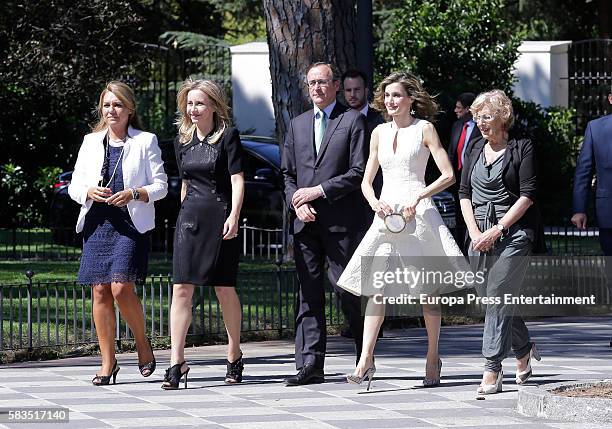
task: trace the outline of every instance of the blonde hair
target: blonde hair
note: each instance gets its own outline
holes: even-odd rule
[[[209,144],[214,144],[218,142],[225,131],[230,125],[229,107],[227,104],[224,92],[218,84],[214,81],[201,79],[197,80],[187,79],[181,86],[177,95],[177,119],[174,125],[177,125],[179,134],[179,140],[183,145],[191,141],[196,130],[196,125],[192,123],[187,113],[187,96],[190,91],[195,90],[200,90],[207,96],[211,103],[211,107],[213,111],[213,133],[209,139]]]
[[[375,92],[372,105],[377,110],[383,113],[383,116],[388,120],[390,119],[385,106],[385,90],[387,86],[393,83],[400,83],[406,92],[408,96],[412,98],[413,102],[411,108],[415,112],[413,116],[433,122],[439,110],[439,106],[434,97],[429,94],[424,88],[419,79],[413,74],[406,72],[395,72],[383,79],[378,86]]]
[[[495,89],[490,91],[481,93],[475,99],[470,108],[471,113],[475,118],[484,108],[488,107],[495,114],[499,116],[502,120],[506,131],[511,127],[514,121],[514,114],[510,98],[501,90]]]
[[[104,98],[108,92],[112,92],[121,102],[126,108],[130,110],[128,125],[140,130],[144,129],[136,110],[136,101],[134,93],[130,86],[120,81],[110,81],[102,91],[99,97],[99,101],[97,109],[98,122],[96,124],[91,126],[93,132],[104,131],[107,127],[105,119],[103,115],[103,110]]]

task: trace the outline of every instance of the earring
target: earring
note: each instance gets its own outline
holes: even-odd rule
[[[417,112],[413,109],[412,110],[411,108],[410,113],[413,117],[416,113]]]

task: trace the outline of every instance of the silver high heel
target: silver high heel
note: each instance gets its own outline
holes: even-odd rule
[[[353,374],[347,374],[346,377],[348,383],[355,384],[361,384],[368,377],[368,383],[366,391],[369,391],[374,373],[376,372],[376,368],[373,363],[372,366],[368,368],[362,376],[360,376]]]
[[[532,342],[532,345],[527,362],[526,370],[522,371],[516,371],[516,375],[515,382],[520,385],[525,383],[532,375],[531,358],[533,357],[535,360],[540,361],[541,357],[538,351],[537,352],[536,344]]]
[[[438,360],[438,372],[436,377],[431,379],[426,377],[424,378],[422,382],[424,387],[435,387],[440,385],[441,376],[442,362],[440,358]]]
[[[484,384],[479,386],[477,390],[477,394],[481,395],[485,395],[497,393],[502,392],[503,386],[502,388],[503,380],[503,371],[500,371],[497,375],[496,383],[492,384]]]

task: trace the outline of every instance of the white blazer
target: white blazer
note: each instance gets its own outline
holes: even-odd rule
[[[153,134],[129,127],[122,158],[123,182],[126,189],[132,187],[141,187],[147,190],[149,201],[145,202],[132,200],[127,205],[128,212],[137,230],[142,233],[155,228],[155,217],[154,202],[163,198],[167,195],[167,176],[164,170],[160,151],[157,141],[157,137]],[[86,215],[94,201],[87,198],[88,188],[99,185],[100,175],[104,159],[104,149],[103,140],[108,130],[104,130],[86,135],[79,151],[68,192],[71,198],[82,206],[77,220],[76,231],[82,232]]]

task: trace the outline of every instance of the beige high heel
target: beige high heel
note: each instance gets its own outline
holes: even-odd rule
[[[532,345],[527,362],[527,365],[525,371],[516,371],[516,376],[515,380],[516,384],[520,385],[525,383],[532,375],[531,358],[533,357],[536,361],[541,361],[541,357],[536,347],[536,343],[532,343]]]
[[[477,390],[477,394],[482,395],[487,395],[502,392],[503,388],[502,386],[503,382],[503,371],[500,371],[497,375],[496,383],[492,384],[483,384],[479,386]]]

